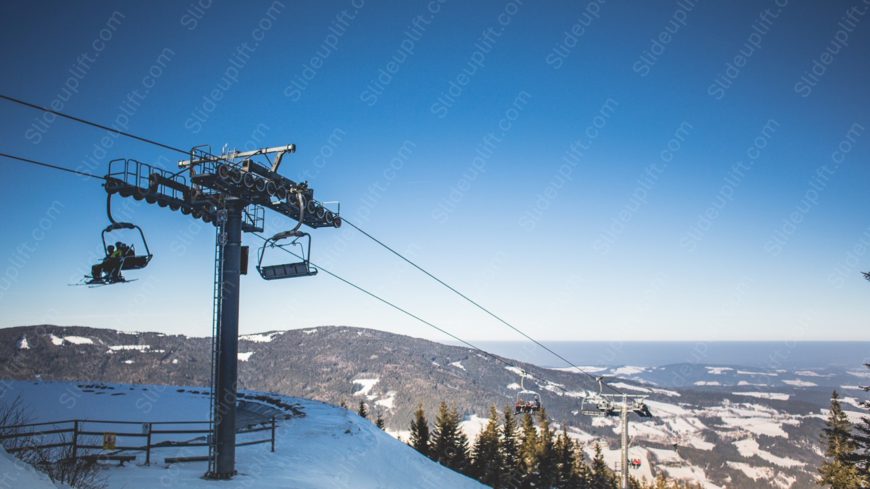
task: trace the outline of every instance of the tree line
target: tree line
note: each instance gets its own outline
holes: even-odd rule
[[[460,428],[461,419],[455,407],[451,408],[442,400],[433,425],[429,422],[423,408],[419,406],[410,425],[410,439],[407,443],[422,454],[443,465],[496,489],[524,489],[539,488],[562,489],[619,489],[619,477],[606,465],[600,445],[596,444],[591,459],[587,459],[579,444],[569,437],[565,427],[560,432],[552,428],[544,408],[534,417],[529,412],[518,418],[511,406],[506,407],[500,416],[495,406],[491,407],[488,423],[472,443]],[[701,486],[667,480],[662,475],[650,483],[630,479],[631,489],[689,489]]]

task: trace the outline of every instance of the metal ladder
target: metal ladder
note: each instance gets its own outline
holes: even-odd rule
[[[218,355],[220,328],[222,301],[222,268],[225,239],[224,229],[225,215],[219,219],[219,224],[216,228],[215,245],[214,279],[213,288],[213,308],[211,354],[211,366],[209,420],[209,432],[208,447],[209,451],[208,468],[209,473],[213,473],[216,469],[215,446],[216,437],[215,428],[215,402],[216,370]]]

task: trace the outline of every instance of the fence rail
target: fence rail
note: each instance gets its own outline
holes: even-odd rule
[[[0,444],[4,445],[8,454],[31,450],[69,448],[73,459],[99,457],[109,455],[119,455],[123,452],[145,452],[145,465],[151,464],[151,452],[155,449],[190,447],[208,447],[212,431],[206,428],[198,429],[188,428],[172,429],[162,428],[177,425],[198,425],[209,426],[209,421],[165,421],[149,422],[82,419],[67,420],[0,426]],[[259,433],[269,431],[270,437],[261,439],[237,441],[236,446],[240,447],[270,443],[272,453],[275,451],[276,418],[273,416],[268,420],[253,424],[237,430],[237,434]],[[145,439],[145,444],[140,446],[127,446],[117,443],[118,438]],[[191,439],[153,439],[169,437],[175,435],[207,435],[204,441],[201,436]],[[120,431],[112,430],[113,426],[124,427],[128,430],[131,425],[138,425],[142,427],[142,432]],[[202,457],[167,457],[166,460],[176,461],[198,460]],[[102,445],[94,444],[93,437],[103,437]],[[103,453],[83,453],[79,450],[95,450]],[[29,440],[26,444],[19,444],[22,438]],[[153,429],[159,425],[162,429]]]

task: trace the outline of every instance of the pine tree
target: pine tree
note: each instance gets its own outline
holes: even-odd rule
[[[576,471],[578,482],[577,489],[588,489],[592,487],[592,470],[586,462],[582,450],[577,453]]]
[[[832,489],[859,489],[861,485],[861,479],[854,461],[856,446],[851,434],[851,425],[839,402],[839,396],[835,389],[832,394],[831,401],[831,407],[821,439],[826,446],[825,454],[826,458],[819,469],[820,477],[817,482]]]
[[[459,429],[459,416],[455,409],[449,409],[443,400],[440,406],[432,436],[430,456],[441,464],[463,473],[467,469],[468,453],[468,439]]]
[[[360,417],[367,418],[368,416],[368,410],[367,410],[365,402],[361,400],[359,403],[359,405],[357,413]]]
[[[375,424],[378,428],[385,431],[385,421],[380,411],[377,414]]]
[[[410,432],[410,445],[425,456],[430,456],[430,437],[429,424],[422,406],[422,404],[420,404],[415,412],[415,419],[411,421]]]
[[[554,454],[556,462],[556,479],[555,486],[559,489],[582,489],[581,481],[579,477],[576,454],[576,447],[574,443],[568,436],[565,426],[557,438],[554,447]]]
[[[596,443],[594,450],[594,455],[590,469],[591,473],[590,478],[590,489],[615,489],[618,482],[616,476],[607,465],[603,457],[603,453],[600,444]]]
[[[863,478],[864,487],[870,487],[870,416],[862,416],[860,423],[855,426],[853,437],[856,448],[853,460],[860,476]],[[870,413],[870,399],[861,403],[864,408]],[[864,392],[870,392],[870,386],[863,387]],[[864,366],[870,369],[870,362]]]
[[[556,483],[558,479],[557,468],[557,462],[555,458],[554,433],[551,431],[546,412],[542,407],[539,413],[539,437],[537,453],[537,465],[539,486],[547,488],[553,487]]]
[[[472,475],[484,484],[496,488],[500,487],[499,481],[502,464],[500,449],[500,432],[498,420],[498,412],[494,406],[490,408],[490,417],[486,427],[479,435],[474,445],[472,459]]]
[[[521,472],[519,464],[519,448],[517,440],[517,431],[516,420],[512,406],[507,406],[504,410],[503,422],[500,448],[502,466],[499,487],[507,487],[511,488],[518,487],[520,482]]]
[[[535,487],[539,487],[538,456],[538,445],[539,443],[537,430],[530,414],[526,413],[523,418],[521,432],[521,440],[519,454],[519,466],[521,470],[521,482],[520,487],[524,488]]]

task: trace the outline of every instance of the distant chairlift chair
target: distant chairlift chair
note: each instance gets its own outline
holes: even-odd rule
[[[536,413],[540,411],[542,407],[541,403],[540,396],[536,391],[528,390],[524,387],[524,380],[526,376],[525,370],[521,372],[521,387],[519,392],[517,393],[515,407],[515,414],[528,413]]]

